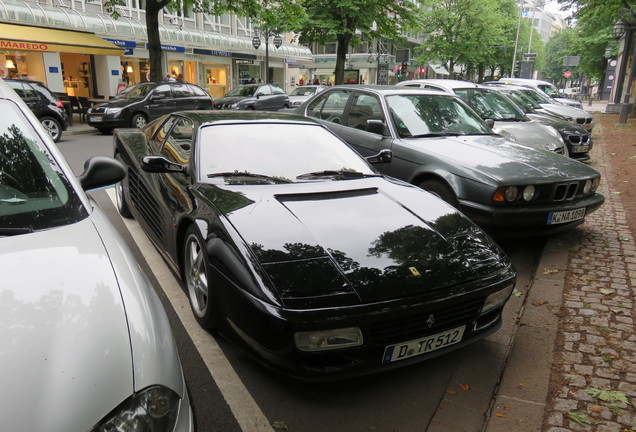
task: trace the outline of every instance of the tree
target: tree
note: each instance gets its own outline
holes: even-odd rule
[[[392,0],[327,0],[320,2],[305,0],[304,5],[307,16],[301,28],[301,42],[315,42],[322,43],[337,42],[337,52],[335,74],[335,84],[342,84],[344,80],[344,68],[349,46],[360,43],[360,33],[372,38],[381,37],[397,40],[402,38],[402,32],[409,29],[417,22],[418,10],[414,4],[407,0],[396,1]]]
[[[511,59],[516,34],[518,11],[515,0],[423,0],[425,8],[423,12],[422,31],[427,35],[427,39],[420,49],[417,61],[424,63],[431,61],[442,61],[453,74],[455,64],[462,64],[470,68],[478,68],[482,74],[485,67],[499,62],[505,49],[506,58]]]

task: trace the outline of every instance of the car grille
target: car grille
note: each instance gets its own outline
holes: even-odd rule
[[[552,201],[560,201],[569,200],[573,199],[576,195],[579,188],[579,182],[569,182],[571,183],[558,184],[553,188]]]
[[[140,180],[136,173],[131,170],[128,171],[130,194],[132,203],[138,210],[148,225],[161,241],[165,243],[166,241],[166,234],[162,227],[160,215],[157,210],[158,206],[153,200],[149,192]]]
[[[583,145],[588,143],[589,139],[589,135],[568,135],[567,138],[568,141],[573,144],[581,144]]]
[[[390,344],[415,339],[419,337],[437,332],[439,330],[455,327],[476,320],[483,303],[483,299],[479,298],[461,302],[452,301],[447,303],[442,307],[425,311],[418,315],[398,317],[384,320],[371,325],[369,335],[374,343],[382,345]],[[432,315],[434,318],[434,324],[429,327],[428,318]]]
[[[93,114],[101,114],[105,113],[106,109],[105,107],[94,107],[93,109],[92,107],[90,113]]]

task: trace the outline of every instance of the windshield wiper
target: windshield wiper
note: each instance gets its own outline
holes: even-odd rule
[[[12,236],[26,234],[33,233],[34,231],[33,229],[29,227],[19,228],[12,228],[6,227],[4,228],[0,227],[0,236]]]
[[[297,176],[296,179],[303,179],[318,178],[327,177],[340,176],[346,179],[370,177],[379,176],[376,174],[367,174],[360,172],[356,171],[338,170],[324,170],[322,171],[318,171],[302,174]]]
[[[440,132],[438,133],[430,133],[418,134],[405,137],[406,138],[416,138],[435,137],[456,136],[466,135],[463,133],[456,133],[444,132]]]
[[[276,183],[290,183],[290,181],[286,179],[280,177],[276,177],[260,174],[245,172],[234,171],[232,172],[223,172],[213,173],[207,174],[207,178],[220,177],[245,177],[262,179],[269,180]]]

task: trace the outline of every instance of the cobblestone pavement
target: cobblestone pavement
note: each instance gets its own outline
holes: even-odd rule
[[[634,298],[636,283],[636,249],[633,235],[630,230],[625,209],[619,195],[608,189],[608,182],[602,182],[600,189],[606,198],[606,204],[586,219],[586,223],[575,231],[567,272],[563,295],[563,304],[558,315],[559,321],[555,354],[542,430],[549,432],[580,431],[626,432],[636,431],[636,330],[634,320],[636,309]],[[612,174],[611,157],[603,147],[603,143],[598,140],[592,152],[595,167],[605,179]],[[603,135],[603,128],[617,127],[608,123],[597,124],[594,136]]]

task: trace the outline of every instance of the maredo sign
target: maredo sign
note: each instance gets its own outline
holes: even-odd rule
[[[49,47],[46,43],[30,42],[20,42],[5,40],[0,40],[0,49],[30,50],[31,51],[49,51]]]

